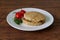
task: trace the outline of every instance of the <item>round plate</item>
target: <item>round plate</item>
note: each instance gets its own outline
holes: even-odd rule
[[[44,29],[48,27],[53,23],[54,19],[52,15],[48,12],[44,10],[36,8],[22,8],[23,11],[24,10],[27,12],[34,11],[39,12],[45,15],[46,16],[46,20],[44,24],[37,26],[31,26],[21,23],[23,24],[18,25],[14,22],[15,12],[17,12],[21,10],[21,9],[17,9],[13,11],[8,14],[7,19],[8,24],[17,29],[25,31],[33,31],[40,30]]]

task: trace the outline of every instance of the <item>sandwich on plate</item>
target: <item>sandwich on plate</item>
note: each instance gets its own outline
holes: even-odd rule
[[[23,15],[25,16],[22,18],[23,23],[29,25],[33,26],[37,26],[43,24],[45,21],[45,16],[39,12],[27,12]]]

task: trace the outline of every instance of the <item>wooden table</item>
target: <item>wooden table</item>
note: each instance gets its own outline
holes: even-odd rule
[[[60,40],[60,0],[0,0],[0,40]],[[40,8],[45,10],[49,12],[53,15],[55,19],[54,22],[50,27],[43,30],[32,32],[27,32],[19,30],[13,28],[9,25],[8,24],[6,21],[6,17],[10,11],[11,12],[13,10],[20,8],[26,8],[24,7],[29,7]]]

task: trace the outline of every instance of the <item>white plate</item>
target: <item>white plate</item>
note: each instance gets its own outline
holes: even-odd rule
[[[34,11],[39,12],[45,15],[46,17],[46,22],[44,24],[37,26],[32,26],[26,25],[22,23],[21,25],[17,25],[14,21],[15,12],[17,12],[21,10],[22,9],[17,9],[13,11],[8,14],[7,19],[8,24],[17,29],[25,31],[33,31],[40,30],[44,29],[48,27],[53,23],[54,19],[52,15],[48,12],[44,10],[36,8],[21,8],[27,12]]]

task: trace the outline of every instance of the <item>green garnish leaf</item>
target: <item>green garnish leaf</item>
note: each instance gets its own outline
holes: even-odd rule
[[[14,22],[19,25],[20,24],[22,23],[22,20],[20,19],[14,18]]]

